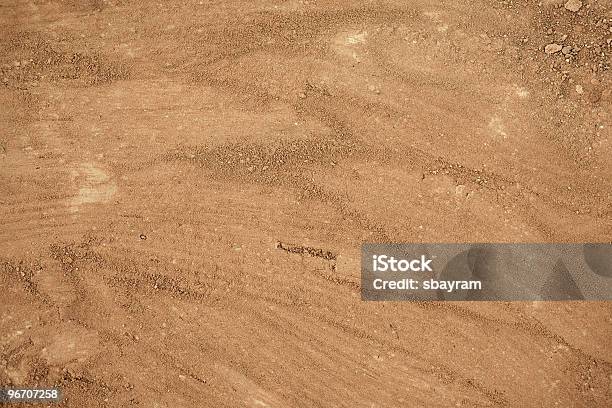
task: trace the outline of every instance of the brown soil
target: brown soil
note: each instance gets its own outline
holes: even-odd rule
[[[576,12],[564,7],[564,1],[232,0],[130,2],[123,0],[4,0],[0,10],[0,384],[16,386],[59,386],[66,395],[61,406],[80,407],[362,407],[431,406],[604,407],[612,401],[612,306],[608,303],[370,303],[359,300],[359,253],[362,242],[397,241],[606,242],[612,240],[612,81],[609,70],[612,36],[612,2],[585,0]]]

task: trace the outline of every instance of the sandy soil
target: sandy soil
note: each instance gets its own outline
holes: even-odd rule
[[[359,252],[362,242],[398,241],[609,242],[612,237],[611,49],[612,3],[604,0],[564,1],[360,0],[28,1],[3,0],[0,9],[0,385],[59,386],[66,395],[61,407],[433,407],[437,406],[608,407],[612,398],[612,307],[610,303],[372,303],[359,300]]]

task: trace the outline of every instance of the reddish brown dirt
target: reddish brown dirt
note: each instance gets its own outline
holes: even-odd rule
[[[612,239],[611,49],[612,4],[608,1],[585,0],[577,13],[563,8],[563,1],[357,0],[47,1],[4,0],[0,12],[0,385],[61,387],[68,407],[364,407],[432,406],[610,407],[612,387],[612,309],[610,303],[370,303],[359,300],[359,253],[361,242],[404,241],[608,242]],[[559,44],[564,49],[547,55],[546,45]]]

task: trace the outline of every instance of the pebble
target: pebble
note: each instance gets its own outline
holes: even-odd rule
[[[374,93],[376,94],[380,94],[380,89],[378,88],[374,85],[369,85],[368,88],[369,91]]]
[[[564,4],[565,9],[566,9],[572,12],[577,12],[581,9],[583,4],[582,1],[578,0],[569,0]]]
[[[566,55],[571,53],[572,49],[572,46],[566,46],[562,48],[562,53]]]
[[[596,103],[600,101],[602,94],[601,90],[597,89],[593,89],[588,95],[588,100],[592,103]]]
[[[578,94],[583,94],[584,92],[583,87],[580,85],[576,85],[575,89]]]
[[[548,54],[553,54],[558,52],[562,50],[563,47],[561,45],[554,43],[552,43],[545,46],[545,53]]]

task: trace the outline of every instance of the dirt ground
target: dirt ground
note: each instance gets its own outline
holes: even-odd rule
[[[604,302],[508,303],[406,303],[362,302],[359,295],[360,247],[363,242],[607,242],[612,239],[612,79],[609,71],[612,37],[611,1],[375,0],[12,1],[2,0],[0,10],[0,384],[15,386],[59,386],[65,407],[556,407],[605,407],[612,403],[612,304]]]

